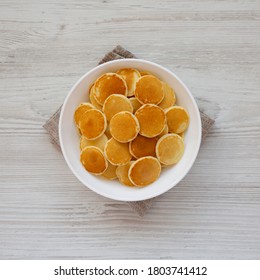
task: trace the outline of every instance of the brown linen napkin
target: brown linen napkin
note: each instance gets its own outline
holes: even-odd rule
[[[47,121],[43,126],[47,131],[50,136],[51,143],[54,144],[60,151],[59,134],[58,129],[61,106]],[[107,53],[104,57],[99,63],[100,64],[113,60],[117,59],[132,58],[137,58],[133,54],[122,47],[118,44],[111,52]],[[144,200],[145,201],[128,202],[131,208],[140,216],[144,216],[147,210],[151,207],[152,203],[155,198]],[[202,124],[202,139],[204,140],[207,134],[214,122],[211,118],[202,112],[200,112],[201,116]]]

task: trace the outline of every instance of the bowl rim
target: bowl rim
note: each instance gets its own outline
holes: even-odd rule
[[[77,81],[72,87],[66,97],[63,103],[60,114],[58,131],[59,135],[59,140],[62,153],[65,160],[68,166],[74,175],[82,184],[101,196],[106,197],[113,200],[122,201],[140,201],[153,198],[167,192],[174,187],[188,174],[196,159],[201,145],[202,135],[202,127],[201,118],[198,106],[193,96],[188,88],[177,75],[165,67],[157,63],[142,59],[130,58],[125,58],[127,59],[122,59],[110,61],[98,65],[87,72],[82,76]],[[125,198],[119,197],[121,198],[116,198],[112,195],[110,195],[92,187],[91,184],[87,184],[78,174],[71,163],[65,151],[64,145],[62,137],[62,127],[61,125],[66,105],[71,95],[79,84],[89,75],[93,72],[100,68],[102,68],[106,65],[118,64],[118,62],[122,63],[123,60],[124,62],[131,61],[131,62],[135,61],[152,65],[163,70],[167,72],[175,78],[187,92],[191,100],[193,105],[196,112],[197,118],[199,122],[198,127],[199,127],[198,138],[198,143],[195,151],[191,159],[188,167],[182,175],[170,186],[166,190],[162,190],[158,187],[158,191],[146,196],[139,199]]]

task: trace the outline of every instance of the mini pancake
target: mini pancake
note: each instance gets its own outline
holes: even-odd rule
[[[137,135],[140,129],[140,127],[137,118],[132,114],[128,112],[124,111],[120,112],[113,116],[113,117],[110,122],[110,130],[112,137],[113,137],[119,142],[124,143],[132,141]]]
[[[166,135],[165,135],[159,139],[156,145],[156,155],[160,162],[165,165],[171,165],[176,163],[180,160],[183,155],[184,151],[184,142],[182,138],[177,134],[168,134]]]
[[[128,92],[127,91],[127,96],[133,96],[134,94],[136,84],[137,80],[141,77],[140,73],[136,69],[130,68],[123,68],[125,69],[121,69],[115,73],[117,73],[119,75],[126,81]]]
[[[111,94],[105,101],[103,107],[103,111],[106,116],[107,120],[110,121],[113,116],[118,113],[122,111],[127,111],[131,113],[133,112],[133,107],[129,99],[126,97],[122,95],[116,94]]]
[[[167,120],[167,124],[169,129],[169,132],[178,134],[184,132],[187,128],[189,124],[189,117],[188,112],[182,107],[178,106],[174,106],[169,108],[165,111],[165,112]]]
[[[100,111],[96,109],[90,109],[83,114],[79,122],[79,127],[81,132],[83,136],[89,140],[93,140],[96,139],[102,135],[106,129],[107,123],[105,115]]]
[[[146,75],[139,78],[139,79],[136,84],[135,95],[139,102],[143,104],[158,104],[163,100],[164,96],[163,84],[162,83],[158,78],[152,75]]]
[[[181,138],[182,136],[182,139],[184,139],[185,133],[183,132],[178,134]]]
[[[157,105],[163,109],[166,109],[174,105],[176,101],[176,99],[174,91],[167,83],[163,82],[164,97],[162,101]]]
[[[79,127],[76,126],[77,131],[80,137],[82,135],[80,130]]]
[[[159,138],[165,135],[169,132],[168,127],[166,124],[165,127],[162,132],[158,135],[158,139]]]
[[[146,137],[152,138],[158,135],[164,130],[166,123],[166,117],[164,111],[159,107],[155,105],[149,104],[145,104],[147,105],[144,105],[136,111],[135,115],[137,118],[139,122],[140,128],[140,134]]]
[[[107,136],[104,134],[98,138],[94,140],[89,140],[83,136],[81,136],[80,141],[80,148],[82,151],[85,147],[90,146],[94,146],[100,148],[103,152],[106,143],[108,140]]]
[[[110,132],[110,127],[108,123],[107,126],[107,127],[104,134],[106,135],[109,140],[112,136]]]
[[[85,103],[81,103],[77,108],[74,113],[74,119],[77,126],[78,128],[79,124],[79,121],[82,115],[88,110],[96,108],[90,103],[88,102]]]
[[[80,155],[80,160],[82,164],[87,171],[96,175],[99,175],[103,173],[107,169],[108,165],[108,163],[104,155],[104,154],[100,148],[92,146],[89,146],[82,150],[82,151]]]
[[[109,139],[105,146],[104,152],[107,159],[111,164],[116,165],[122,165],[126,164],[131,160],[132,156],[129,151],[129,144],[127,143],[121,143],[117,141],[113,138],[112,138],[110,139]]]
[[[104,173],[101,175],[107,179],[112,180],[117,178],[116,172],[117,166],[113,165],[112,164],[108,162],[108,166]]]
[[[122,77],[115,73],[106,73],[97,79],[94,85],[94,95],[97,102],[101,105],[103,105],[108,96],[112,95],[113,94],[121,94],[125,96],[127,95],[127,85],[125,81]]]
[[[129,145],[129,150],[132,155],[136,158],[138,159],[139,158],[147,156],[156,156],[155,149],[158,138],[156,137],[152,138],[148,138],[143,136],[139,134]]]
[[[92,86],[89,93],[89,98],[91,103],[96,109],[101,110],[102,110],[102,106],[99,104],[95,98],[94,93],[94,87]]]
[[[129,169],[133,163],[133,161],[130,162],[124,165],[120,166],[117,167],[116,172],[118,178],[120,182],[121,183],[127,186],[134,186],[134,185],[130,180],[128,175]]]
[[[134,113],[143,105],[136,99],[138,98],[133,97],[128,99],[130,100],[129,101],[131,102],[133,109],[133,113]]]
[[[149,156],[147,157],[143,157],[137,160],[133,163],[129,169],[128,175],[130,180],[135,186],[142,187],[150,184],[157,180],[160,175],[161,171],[161,167],[160,163],[157,158]]]
[[[148,75],[152,75],[150,72],[146,71],[139,71],[140,75],[143,76]]]

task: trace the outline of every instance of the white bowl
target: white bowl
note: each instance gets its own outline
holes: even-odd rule
[[[64,157],[69,167],[76,177],[86,186],[97,193],[104,196],[115,200],[126,201],[138,201],[153,198],[169,190],[182,180],[192,166],[197,156],[201,141],[201,119],[197,105],[191,93],[181,80],[173,73],[160,65],[147,61],[139,59],[122,59],[105,63],[96,67],[84,75],[73,87],[66,98],[61,111],[59,126],[59,135],[61,147]],[[160,178],[152,184],[142,188],[134,188],[123,186],[119,182],[114,180],[110,181],[100,176],[95,176],[87,172],[82,165],[80,161],[79,135],[74,123],[74,111],[81,102],[85,102],[89,100],[88,93],[90,87],[97,78],[104,73],[109,72],[114,72],[121,68],[135,68],[148,71],[154,74],[161,80],[166,82],[175,90],[177,99],[177,104],[186,108],[190,117],[190,123],[185,135],[185,151],[181,160],[175,165],[163,169]]]

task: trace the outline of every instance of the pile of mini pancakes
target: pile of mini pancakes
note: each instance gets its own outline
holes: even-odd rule
[[[189,124],[189,116],[185,108],[176,105],[176,98],[174,90],[166,83],[150,73],[131,68],[125,68],[113,73],[106,73],[99,77],[89,89],[89,102],[81,103],[75,112],[74,119],[80,135],[80,160],[85,169],[92,174],[99,175],[111,180],[118,178],[121,183],[127,186],[144,187],[154,182],[160,175],[162,167],[176,164],[181,158],[184,152],[184,133]]]

